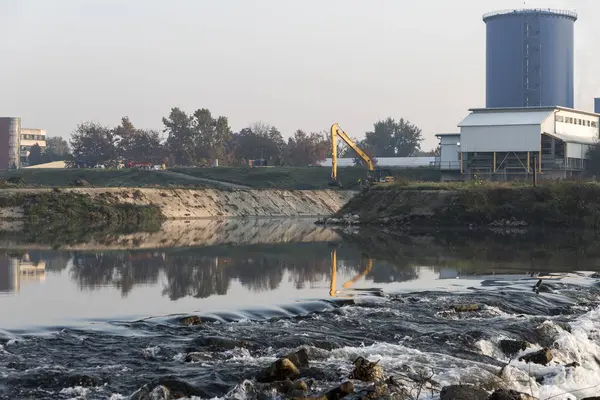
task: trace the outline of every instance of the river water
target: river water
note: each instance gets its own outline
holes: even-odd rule
[[[503,384],[543,399],[577,399],[600,394],[600,256],[600,244],[588,233],[520,234],[446,232],[406,235],[380,231],[340,233],[312,226],[312,221],[287,222],[285,233],[272,235],[284,223],[264,220],[252,224],[227,222],[228,232],[204,242],[195,233],[194,246],[178,246],[147,234],[138,239],[72,245],[66,250],[55,250],[42,244],[15,242],[0,253],[0,399],[126,399],[142,386],[170,378],[187,383],[195,398],[253,399],[278,397],[273,393],[260,390],[253,377],[277,358],[302,347],[308,350],[311,366],[305,377],[312,380],[311,395],[331,388],[346,379],[357,356],[380,362],[387,375],[396,376],[410,388],[417,376],[432,377],[419,399],[438,399],[441,386],[460,383],[495,385],[499,371],[504,367]],[[526,340],[534,345],[521,354],[549,346],[555,359],[547,366],[528,364],[503,354],[498,345],[501,339]],[[198,326],[183,326],[180,321],[187,316],[199,316]],[[477,304],[479,311],[457,312],[453,306]],[[117,249],[114,243],[135,243],[136,249]],[[532,290],[541,278],[539,291]],[[565,366],[576,361],[579,367]]]

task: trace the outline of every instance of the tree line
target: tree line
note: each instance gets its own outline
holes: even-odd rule
[[[47,150],[43,153],[36,149],[31,148],[30,164],[59,158],[50,142],[61,140],[61,159],[81,160],[92,164],[102,164],[108,167],[115,166],[118,160],[128,160],[160,164],[188,166],[209,166],[217,159],[220,165],[246,165],[251,160],[264,160],[270,166],[306,166],[313,165],[331,156],[331,142],[329,130],[309,133],[298,128],[286,141],[277,127],[261,122],[256,122],[236,132],[232,131],[226,116],[214,116],[209,109],[199,109],[189,114],[179,108],[172,108],[168,116],[162,119],[163,131],[136,128],[128,117],[123,117],[117,127],[105,125],[94,122],[85,122],[78,125],[70,137],[71,152],[69,156],[68,144],[61,138],[49,138]],[[422,132],[417,126],[402,118],[398,120],[388,118],[374,124],[373,130],[365,133],[365,140],[355,142],[373,158],[382,157],[402,157],[432,154],[421,152]],[[342,142],[338,140],[338,157],[354,157],[355,153]]]

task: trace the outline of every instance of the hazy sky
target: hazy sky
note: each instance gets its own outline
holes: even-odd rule
[[[407,118],[424,130],[424,150],[436,146],[435,133],[457,131],[456,125],[466,114],[468,108],[485,106],[485,26],[481,17],[485,12],[509,8],[538,7],[567,8],[580,13],[576,26],[576,79],[575,107],[592,110],[593,96],[600,96],[599,56],[594,39],[600,37],[600,2],[593,0],[552,1],[474,0],[162,0],[0,0],[0,116],[21,116],[23,126],[45,128],[49,135],[67,137],[79,122],[91,120],[114,126],[127,114],[138,127],[162,129],[161,119],[174,105],[190,112],[198,108],[208,108],[216,115],[227,115],[234,132],[257,120],[276,125],[287,138],[298,127],[310,131],[326,129],[336,121],[352,136],[360,137],[376,120],[390,116]]]

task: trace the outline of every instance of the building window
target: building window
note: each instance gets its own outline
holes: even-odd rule
[[[597,122],[593,121],[591,122],[591,126],[596,128],[597,126]]]
[[[564,117],[562,116],[557,116],[556,119],[557,122],[564,122]]]

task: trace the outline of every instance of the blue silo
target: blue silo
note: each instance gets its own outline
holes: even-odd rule
[[[483,16],[487,31],[486,44],[486,107],[513,107],[558,106],[574,108],[574,24],[577,19],[577,14],[571,11],[544,9],[529,9],[493,12]]]

